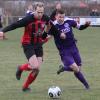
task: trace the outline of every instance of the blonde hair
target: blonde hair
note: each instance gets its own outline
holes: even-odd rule
[[[42,2],[36,2],[34,6],[36,10],[37,7],[44,7],[44,3]]]

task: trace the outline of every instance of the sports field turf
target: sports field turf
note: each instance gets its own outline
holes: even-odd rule
[[[20,42],[20,38],[23,32],[22,29],[18,29],[14,31],[7,33],[8,40],[0,41],[0,100],[50,100],[50,99],[47,94],[48,88],[51,86],[55,85],[60,87],[62,91],[62,95],[60,99],[58,100],[100,100],[100,27],[92,27],[82,31],[74,30],[75,34],[75,36],[78,40],[78,42],[77,44],[80,50],[81,55],[82,57],[83,65],[82,69],[84,73],[84,74],[88,81],[90,85],[91,89],[89,90],[85,90],[82,84],[76,79],[72,73],[68,72],[61,73],[60,75],[57,75],[56,72],[58,68],[58,66],[61,62],[59,57],[58,52],[53,42],[53,40],[51,40],[47,43],[44,46],[44,62],[41,67],[41,70],[38,77],[37,76],[37,80],[31,85],[32,91],[28,93],[23,93],[21,90],[22,85],[25,79],[28,74],[28,72],[22,74],[22,79],[19,81],[16,80],[15,75],[16,70],[17,66],[26,62],[28,62],[27,61],[23,53]]]

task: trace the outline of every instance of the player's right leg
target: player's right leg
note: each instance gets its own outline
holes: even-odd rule
[[[22,72],[24,71],[28,71],[32,70],[30,64],[28,63],[20,65],[17,67],[16,75],[16,79],[19,80],[20,80]],[[22,45],[24,53],[27,59],[29,60],[32,55],[36,53],[35,52],[34,49],[32,45]]]
[[[30,63],[26,63],[26,64],[19,65],[17,68],[16,75],[16,79],[19,80],[20,80],[22,72],[24,71],[28,71],[32,70],[29,64]]]
[[[68,71],[72,71],[72,69],[68,66],[71,65],[74,61],[74,60],[72,56],[71,55],[70,50],[64,50],[66,51],[62,51],[64,52],[60,54],[63,65],[59,65],[59,69],[57,70],[57,74],[60,74],[61,72]]]
[[[57,74],[61,74],[59,73],[64,72],[64,66],[63,65],[59,65],[59,69],[57,70]]]

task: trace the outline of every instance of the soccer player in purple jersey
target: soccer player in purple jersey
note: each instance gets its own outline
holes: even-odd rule
[[[59,73],[66,71],[70,71],[74,72],[75,77],[81,82],[82,82],[86,89],[89,89],[89,85],[81,71],[81,59],[79,51],[76,45],[76,39],[74,38],[73,29],[71,28],[75,27],[73,28],[78,28],[80,30],[86,29],[90,24],[90,22],[87,22],[83,25],[78,25],[77,22],[71,19],[65,17],[65,14],[63,10],[58,10],[57,13],[56,17],[57,15],[57,17],[55,21],[54,22],[55,27],[61,32],[58,33],[53,31],[55,30],[52,30],[52,27],[49,33],[48,37],[49,39],[52,35],[54,38],[54,40],[57,48],[58,48],[60,56],[61,56],[61,59],[63,63],[63,65],[60,65],[59,70],[58,69],[57,74],[61,74]]]

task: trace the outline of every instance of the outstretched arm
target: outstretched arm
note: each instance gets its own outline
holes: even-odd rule
[[[34,16],[32,15],[30,16],[24,17],[23,19],[16,21],[18,22],[11,23],[13,24],[6,26],[4,29],[3,27],[1,31],[0,29],[1,33],[0,31],[0,37],[4,36],[4,32],[5,33],[9,31],[13,30],[17,28],[24,27],[29,24],[33,19],[34,21]]]
[[[13,30],[17,28],[24,27],[30,22],[35,19],[34,18],[33,16],[29,16],[22,18],[22,19],[15,22],[10,25],[7,26],[1,30],[1,31],[5,33],[6,32]],[[32,18],[33,18],[33,19],[32,20]]]
[[[90,23],[92,22],[88,21],[83,25],[77,25],[77,27],[79,30],[83,30],[90,26]]]

